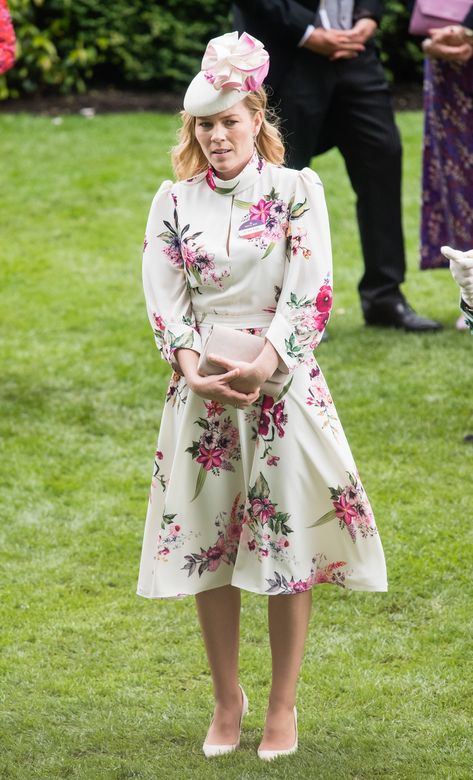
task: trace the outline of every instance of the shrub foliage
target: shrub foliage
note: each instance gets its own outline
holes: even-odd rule
[[[230,0],[9,0],[18,41],[16,67],[0,79],[0,98],[43,92],[81,92],[93,85],[107,84],[175,90],[183,86],[198,68],[202,53],[209,38],[231,29]],[[388,0],[380,38],[384,50],[383,57],[388,70],[395,79],[400,73],[405,80],[413,75],[421,56],[415,44],[406,39],[407,13],[400,0]]]
[[[63,92],[84,91],[92,84],[134,85],[170,89],[181,87],[197,69],[207,40],[229,27],[228,16],[229,4],[213,0],[10,0],[10,7],[18,41],[18,57],[16,67],[4,77],[2,97],[46,91]]]

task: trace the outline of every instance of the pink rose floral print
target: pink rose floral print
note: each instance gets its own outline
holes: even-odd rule
[[[249,550],[256,553],[259,559],[267,557],[272,553],[277,556],[286,551],[290,544],[288,537],[293,531],[289,524],[290,514],[278,510],[278,505],[271,500],[269,484],[261,472],[253,485],[249,488],[247,513],[244,520],[246,527],[247,546]]]
[[[206,572],[215,572],[221,564],[233,565],[236,560],[244,515],[244,502],[240,501],[240,493],[234,499],[229,519],[226,518],[225,513],[220,513],[215,522],[217,530],[217,536],[214,544],[206,549],[201,548],[199,553],[192,553],[184,556],[186,563],[183,568],[190,578],[196,570],[200,578]]]
[[[307,405],[316,408],[319,415],[323,419],[322,428],[329,427],[336,438],[339,428],[339,422],[338,417],[335,413],[333,400],[327,385],[318,365],[316,365],[310,369],[310,382],[306,402]]]
[[[298,298],[295,292],[291,292],[286,304],[289,314],[289,319],[294,328],[289,338],[285,340],[286,351],[289,356],[301,364],[305,361],[317,344],[327,324],[332,304],[332,290],[327,277],[314,300],[303,296]]]
[[[190,289],[200,285],[222,287],[224,278],[229,276],[229,268],[217,271],[213,254],[207,252],[202,245],[196,241],[202,235],[202,231],[189,233],[191,224],[187,224],[180,230],[177,208],[177,198],[174,209],[174,227],[168,220],[163,220],[163,224],[168,229],[157,236],[167,244],[164,252],[175,267],[181,268],[185,271]]]
[[[259,458],[266,461],[267,465],[276,467],[279,463],[280,457],[272,454],[272,445],[276,437],[281,438],[285,437],[285,428],[288,422],[288,417],[285,406],[285,401],[281,400],[277,402],[271,396],[263,395],[260,410],[257,406],[246,414],[246,418],[247,422],[252,423],[252,438],[257,441],[257,447],[260,447],[262,442],[262,451]]]
[[[343,487],[329,487],[332,503],[334,508],[325,514],[309,527],[320,526],[338,517],[340,529],[347,531],[355,544],[358,533],[363,539],[377,534],[377,530],[369,501],[359,478],[353,474],[347,471],[349,482]]]
[[[232,461],[238,461],[241,457],[238,429],[233,425],[230,415],[224,416],[226,410],[224,406],[216,402],[203,402],[207,413],[206,419],[201,417],[194,422],[204,430],[199,439],[194,441],[186,450],[200,467],[197,478],[193,500],[197,498],[203,487],[208,474],[211,471],[215,476],[219,476],[220,470],[235,471]]]
[[[283,575],[275,570],[274,577],[267,580],[269,586],[266,592],[269,594],[290,594],[310,590],[314,585],[326,583],[335,584],[345,588],[345,581],[347,572],[343,571],[347,565],[345,561],[339,561],[326,563],[326,555],[319,554],[312,559],[312,566],[310,574],[306,579],[296,580],[293,577],[289,580]]]
[[[277,191],[273,188],[269,193],[261,198],[255,203],[235,199],[235,206],[247,211],[238,229],[239,237],[251,242],[263,252],[261,259],[265,259],[272,253],[278,242],[282,240],[288,242],[289,220],[299,219],[307,210],[305,206],[306,201],[293,205],[293,201],[288,203],[282,199]],[[311,254],[309,248],[301,246],[303,238],[306,234],[302,232],[300,236],[300,245],[301,251],[305,251],[307,258]]]

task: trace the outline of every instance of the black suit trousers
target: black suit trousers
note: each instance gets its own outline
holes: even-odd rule
[[[395,124],[390,93],[374,45],[370,45],[355,59],[332,62],[303,48],[298,50],[285,75],[275,89],[272,100],[282,118],[282,128],[286,143],[288,166],[299,169],[309,164],[312,156],[336,145],[343,156],[348,174],[357,199],[357,215],[365,268],[359,287],[362,302],[380,304],[403,300],[399,287],[405,277],[405,260],[401,208],[401,173],[402,151],[398,129]]]

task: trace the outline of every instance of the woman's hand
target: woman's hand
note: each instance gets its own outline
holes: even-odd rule
[[[223,374],[205,376],[204,377],[197,374],[191,378],[187,378],[188,385],[193,392],[203,399],[217,401],[225,405],[229,404],[239,408],[245,408],[256,402],[260,394],[260,390],[259,386],[247,392],[241,392],[231,386],[231,382],[236,380],[239,375],[239,369],[235,368]]]
[[[452,62],[463,63],[467,62],[473,55],[473,46],[470,38],[466,37],[464,28],[460,25],[454,25],[441,28],[433,29],[429,31],[430,37],[423,41],[422,46],[426,56]]]
[[[209,360],[229,372],[237,370],[239,375],[231,381],[232,387],[241,392],[250,393],[258,391],[259,394],[262,383],[271,377],[279,365],[279,355],[270,342],[266,341],[262,351],[253,362],[238,361],[230,360],[218,355],[209,355]]]
[[[236,380],[239,375],[239,369],[236,367],[222,374],[207,376],[201,376],[197,370],[199,357],[198,353],[190,349],[182,348],[175,351],[175,358],[186,380],[189,387],[195,394],[204,399],[217,401],[225,405],[229,404],[239,408],[244,408],[254,403],[259,397],[259,387],[251,392],[241,392],[231,387],[230,383]]]
[[[221,356],[212,354],[208,356],[210,362],[226,370],[228,375],[236,372],[236,375],[230,380],[232,388],[240,392],[249,393],[258,392],[259,395],[261,385],[267,377],[264,377],[254,363],[249,363],[242,361],[236,361],[230,360]]]

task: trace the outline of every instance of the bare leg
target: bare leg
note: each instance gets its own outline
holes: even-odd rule
[[[272,657],[272,683],[264,731],[260,748],[266,750],[289,749],[294,744],[295,734],[293,711],[295,704],[298,677],[303,656],[311,608],[311,590],[295,594],[268,596],[268,612],[270,641]]]
[[[229,585],[205,591],[196,595],[197,610],[212,677],[215,700],[214,717],[205,740],[210,744],[234,744],[238,739],[240,718],[242,706],[242,698],[238,683],[239,632],[240,608],[240,590]]]

